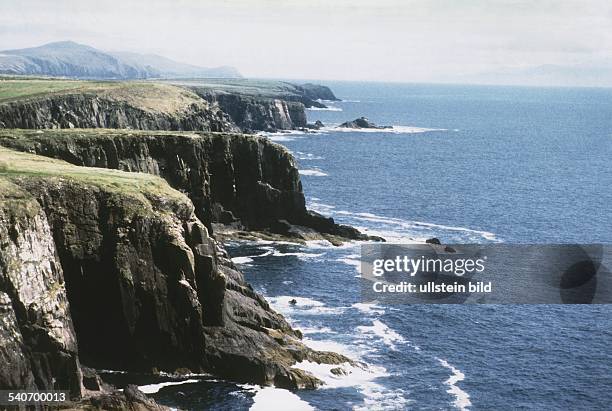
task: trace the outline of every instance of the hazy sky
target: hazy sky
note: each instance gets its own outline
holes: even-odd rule
[[[513,0],[406,0],[229,0],[225,1],[97,0],[0,0],[0,49],[18,48],[69,39],[106,50],[121,50],[156,53],[181,61],[206,66],[233,65],[246,76],[259,77],[365,80],[418,81],[451,81],[487,72],[544,65],[608,66],[612,52],[612,2],[608,0]]]

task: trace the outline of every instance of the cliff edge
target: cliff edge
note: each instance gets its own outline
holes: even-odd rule
[[[3,313],[0,323],[0,355],[12,366],[0,368],[0,386],[10,389],[66,389],[76,399],[93,394],[83,383],[81,361],[96,367],[139,371],[164,370],[170,372],[180,369],[192,372],[209,372],[235,380],[295,388],[313,388],[321,383],[311,374],[291,367],[295,362],[306,360],[322,363],[343,363],[351,360],[337,354],[311,350],[300,341],[301,336],[254,291],[232,263],[222,245],[209,235],[205,225],[197,218],[191,201],[160,178],[149,174],[77,166],[55,159],[0,148],[0,309]]]
[[[222,223],[218,227],[226,236],[247,237],[254,232],[267,233],[272,236],[279,235],[298,240],[326,239],[335,244],[348,240],[381,240],[362,234],[352,227],[336,224],[331,218],[327,218],[306,209],[304,196],[298,170],[293,156],[283,147],[259,136],[223,133],[194,133],[106,130],[0,130],[0,146],[60,159],[79,166],[109,168],[161,176],[174,188],[187,194],[194,203],[196,216],[213,232],[215,223]]]

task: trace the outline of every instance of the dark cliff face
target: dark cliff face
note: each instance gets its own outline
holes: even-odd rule
[[[48,131],[40,133],[26,131],[28,139],[13,138],[14,133],[8,131],[1,134],[0,145],[64,160],[79,166],[109,168],[160,175],[175,188],[187,193],[195,204],[197,214],[210,228],[211,223],[234,218],[239,219],[246,227],[255,229],[269,226],[271,222],[281,219],[297,221],[306,213],[304,198],[298,172],[293,158],[287,150],[263,137],[229,134],[191,134],[136,132],[132,133],[107,131],[103,132],[73,130],[58,132]]]
[[[306,209],[299,174],[293,158],[287,150],[263,137],[229,134],[194,134],[139,132],[88,131],[84,130],[32,132],[23,131],[8,131],[0,133],[0,145],[64,160],[76,165],[109,168],[160,175],[175,188],[188,194],[196,206],[196,213],[210,230],[213,222],[238,223],[248,230],[259,230],[270,229],[281,234],[295,235],[282,230],[287,230],[281,223],[285,222],[310,228],[317,232],[349,239],[372,239],[347,226],[338,225],[330,218],[326,218]],[[305,238],[298,232],[297,237]]]
[[[173,187],[188,194],[195,206],[197,216],[211,229],[214,222],[228,223],[239,222],[248,230],[274,229],[280,221],[311,228],[318,232],[350,239],[369,239],[353,228],[335,224],[333,220],[307,210],[298,171],[293,157],[285,148],[263,137],[233,134],[197,133],[182,133],[122,132],[85,130],[36,132],[23,130],[18,132],[8,131],[0,132],[0,145],[64,160],[79,166],[110,168],[133,172],[142,172],[162,176]]]
[[[310,83],[306,83],[298,86],[303,93],[305,97],[314,100],[340,101],[337,98],[329,87]]]
[[[39,80],[34,84],[28,84],[27,80],[7,80],[5,95],[10,96],[14,93],[17,97],[7,97],[0,101],[0,128],[52,129],[59,128],[106,128],[181,131],[205,131],[246,132],[287,130],[307,127],[305,107],[325,105],[310,98],[318,95],[316,91],[304,89],[300,86],[287,86],[291,92],[285,90],[280,94],[254,95],[237,91],[231,93],[214,89],[176,84],[145,82],[75,82],[52,80],[45,81]],[[23,86],[30,87],[33,91],[29,94],[23,93]],[[47,91],[56,88],[55,92]]]
[[[59,128],[99,128],[168,130],[237,131],[236,127],[226,115],[216,107],[212,107],[204,101],[195,101],[185,109],[172,113],[155,112],[143,109],[124,101],[119,101],[102,97],[95,94],[80,93],[51,96],[41,98],[22,100],[0,104],[0,128],[50,129]]]
[[[287,387],[313,387],[321,383],[311,375],[292,368],[294,362],[306,359],[317,362],[338,363],[350,361],[339,355],[312,351],[300,342],[301,334],[291,329],[283,317],[271,310],[266,301],[247,284],[221,245],[208,235],[206,228],[196,217],[191,202],[160,179],[153,176],[108,170],[82,168],[0,148],[0,161],[10,156],[0,175],[0,185],[3,189],[0,205],[0,309],[4,315],[0,324],[0,357],[10,360],[11,367],[0,367],[0,386],[8,388],[69,389],[75,398],[82,394],[80,359],[89,365],[108,368],[148,371],[154,368],[171,372],[179,368],[197,372],[205,371],[236,380]]]
[[[259,98],[237,94],[216,93],[207,91],[199,93],[201,97],[210,102],[217,103],[222,110],[229,115],[233,122],[242,130],[246,132],[259,131],[264,131],[273,132],[279,130],[288,130],[306,127],[307,123],[304,104],[300,101],[291,101],[287,99],[271,98]]]

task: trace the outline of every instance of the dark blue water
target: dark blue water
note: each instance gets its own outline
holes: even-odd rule
[[[399,242],[436,236],[446,242],[569,243],[612,243],[612,89],[555,89],[344,83],[331,83],[332,90],[345,101],[332,104],[336,111],[309,111],[309,121],[319,119],[331,127],[320,133],[276,135],[271,138],[289,148],[297,157],[309,206],[338,220]],[[306,403],[318,409],[527,409],[610,409],[612,405],[612,310],[607,306],[383,306],[359,304],[359,245],[336,248],[317,242],[306,247],[286,244],[231,244],[230,251],[253,285],[305,333],[307,343],[318,348],[337,350],[369,364],[367,370],[353,369],[347,377],[335,378],[325,369],[312,370],[328,383],[329,388],[294,393],[303,401],[277,403],[277,409],[290,409]],[[207,398],[201,404],[242,408],[263,403],[256,390],[217,383],[217,392],[206,382],[190,385]],[[378,124],[399,126],[392,132],[337,132],[330,126],[364,115]],[[166,387],[156,394],[175,404],[198,410],[198,405],[177,401],[176,387]],[[292,298],[299,300],[295,307],[287,303]],[[229,388],[235,400],[224,392]]]

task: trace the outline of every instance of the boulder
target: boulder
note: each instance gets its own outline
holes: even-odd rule
[[[361,117],[354,120],[345,122],[339,125],[338,127],[341,128],[364,129],[389,129],[393,126],[379,126],[369,120],[365,117]]]

